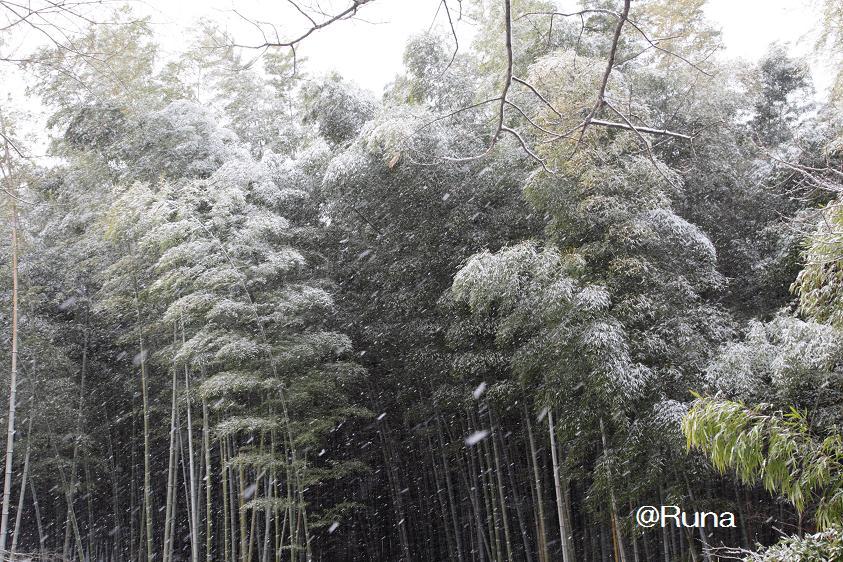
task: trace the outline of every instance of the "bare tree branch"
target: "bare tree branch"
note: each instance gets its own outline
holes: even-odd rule
[[[8,144],[9,147],[22,158],[25,159],[27,158],[12,140],[12,139],[1,131],[0,132],[0,139],[2,139],[4,143]]]
[[[515,131],[505,126],[505,111],[508,101],[507,97],[513,81],[513,54],[511,0],[504,0],[505,47],[507,56],[505,72],[501,95],[497,98],[499,102],[496,114],[496,124],[488,146],[483,152],[477,155],[466,157],[449,157],[444,159],[451,161],[469,161],[478,159],[486,156],[493,150],[503,133],[515,134]],[[521,136],[516,134],[520,143],[526,148],[526,144]],[[536,156],[537,160],[544,165],[543,161]],[[530,150],[531,155],[535,156]]]
[[[575,154],[584,137],[586,130],[591,122],[602,108],[605,102],[605,93],[610,76],[614,65],[617,52],[617,48],[624,24],[627,20],[631,5],[631,0],[624,0],[624,5],[623,10],[620,15],[614,33],[605,70],[598,90],[597,101],[583,122],[580,134],[574,149]]]
[[[548,135],[551,142],[564,138],[572,138],[571,134],[578,130],[580,131],[574,150],[575,154],[588,126],[597,126],[633,131],[644,146],[651,161],[659,172],[669,183],[673,183],[666,175],[653,156],[651,147],[643,134],[665,136],[690,141],[693,137],[689,135],[668,130],[637,126],[615,108],[609,108],[621,118],[621,122],[610,121],[596,118],[601,109],[608,104],[606,92],[611,73],[614,67],[623,26],[627,20],[632,0],[625,0],[624,8],[621,14],[606,10],[598,9],[567,13],[554,12],[549,14],[562,16],[581,15],[587,13],[603,13],[610,14],[618,18],[618,23],[615,29],[607,62],[597,94],[597,100],[586,118],[567,132],[556,132],[538,124],[517,104],[509,99],[512,83],[516,82],[526,88],[560,119],[564,119],[563,114],[531,83],[513,74],[513,42],[511,0],[504,0],[504,10],[506,66],[501,94],[496,98],[453,111],[437,118],[425,125],[448,118],[464,110],[494,101],[499,101],[495,119],[496,124],[489,144],[484,151],[479,154],[467,157],[447,157],[451,161],[469,161],[484,157],[490,153],[504,133],[514,136],[528,155],[539,163],[543,169],[549,172],[545,160],[538,156],[529,146],[522,134],[506,125],[506,107],[512,107],[534,128]],[[518,20],[539,12],[531,12],[515,18]]]
[[[628,17],[628,13],[625,17],[623,13],[629,11],[625,5],[625,11],[620,13],[606,9],[586,9],[574,12],[562,13],[564,12],[538,11],[526,12],[518,17],[515,21],[531,16],[550,16],[550,29],[552,32],[553,21],[555,17],[566,17],[579,16],[582,21],[582,28],[585,29],[584,17],[589,14],[593,13],[611,15],[619,20],[624,20],[630,24],[642,37],[648,43],[649,48],[657,50],[680,60],[707,76],[712,77],[712,74],[699,67],[699,63],[695,63],[680,54],[660,46],[661,42],[681,37],[681,35],[667,37],[655,39],[651,39],[647,33],[638,24]],[[650,49],[646,49],[636,55],[622,62],[626,62],[642,54]]]
[[[605,106],[618,116],[634,133],[644,147],[646,151],[648,158],[658,172],[667,183],[675,187],[678,187],[661,168],[652,151],[652,148],[649,142],[642,134],[636,126],[622,113],[611,104],[608,100],[604,100]]]
[[[297,46],[308,37],[314,33],[339,21],[353,18],[362,6],[374,0],[355,0],[344,10],[333,15],[328,15],[320,12],[327,18],[319,23],[303,8],[294,0],[287,0],[295,9],[309,21],[310,27],[298,36],[288,40],[282,40],[277,28],[274,24],[267,22],[261,22],[248,18],[236,10],[232,11],[241,18],[259,30],[262,38],[262,43],[256,44],[241,44],[232,42],[228,47],[234,47],[261,51],[250,63],[254,64],[269,48],[289,48],[292,53],[292,77],[296,77],[298,66]],[[262,25],[269,25],[272,29],[274,39],[268,38]]]
[[[565,118],[537,89],[528,82],[522,79],[517,77],[513,77],[513,80],[525,86],[545,104],[552,111],[561,119]]]
[[[569,137],[579,129],[574,149],[575,153],[590,125],[633,131],[644,144],[653,160],[650,144],[644,139],[643,134],[665,136],[690,141],[692,136],[668,130],[634,125],[629,119],[613,108],[621,118],[620,123],[597,118],[607,102],[606,92],[611,74],[616,65],[619,41],[625,24],[629,19],[631,0],[625,0],[621,13],[605,9],[587,9],[569,13],[559,12],[528,12],[513,18],[511,0],[503,0],[504,23],[505,69],[499,96],[447,112],[423,124],[413,134],[433,124],[474,108],[497,102],[494,118],[494,127],[487,146],[480,154],[464,157],[445,157],[450,161],[469,161],[484,157],[492,151],[504,133],[513,136],[529,156],[538,162],[545,170],[549,171],[544,160],[531,148],[523,135],[507,124],[506,107],[512,107],[535,129],[549,136],[550,142]],[[554,17],[579,16],[585,25],[585,14],[607,14],[617,19],[605,68],[598,89],[595,103],[585,118],[569,131],[557,132],[539,124],[520,106],[509,98],[513,81],[523,86],[560,119],[564,119],[563,114],[534,86],[514,73],[513,22],[536,15],[551,16],[551,24]],[[361,6],[373,0],[354,0],[346,9],[333,15],[322,13],[325,19],[319,22],[294,0],[285,0],[309,21],[311,27],[292,39],[282,40],[275,26],[271,24],[274,38],[268,37],[262,23],[235,13],[258,29],[263,39],[261,43],[250,45],[234,43],[230,47],[246,48],[264,51],[270,48],[285,47],[291,49],[293,54],[293,74],[296,74],[296,47],[310,35],[338,21],[354,17]],[[442,74],[449,70],[458,54],[459,41],[448,0],[440,0],[437,11],[444,10],[455,44],[454,51]],[[652,48],[661,48],[636,24],[630,22]]]
[[[441,4],[444,8],[445,13],[447,17],[450,29],[455,42],[454,50],[451,58],[445,69],[443,70],[442,75],[444,75],[450,68],[455,60],[459,50],[459,41],[448,4],[447,0],[442,0]]]
[[[778,157],[761,145],[754,139],[752,139],[753,144],[764,153],[768,159],[779,164],[801,176],[816,188],[839,195],[843,193],[843,172],[830,167],[822,168],[816,168],[802,165],[788,161]],[[834,179],[827,177],[830,174]]]
[[[617,12],[605,9],[586,9],[578,11],[565,13],[561,12],[538,11],[526,12],[515,18],[515,21],[519,21],[530,16],[541,15],[539,16],[562,17],[583,16],[592,13],[601,13],[618,17]]]
[[[657,129],[649,127],[632,126],[626,123],[621,123],[597,119],[591,119],[591,125],[611,128],[631,130],[641,133],[667,136],[689,141],[693,140],[693,136],[665,129]]]
[[[316,26],[318,25],[316,21],[303,9],[298,5],[298,3],[292,0],[286,0],[291,5],[302,15],[309,20],[312,26]]]
[[[238,44],[234,44],[235,47],[252,49],[262,49],[270,47],[293,47],[297,45],[314,33],[331,25],[336,22],[352,18],[362,6],[374,0],[352,0],[351,5],[344,10],[319,23],[314,23],[306,30],[295,38],[287,40],[282,40],[276,35],[276,40],[270,40],[266,38],[265,33],[263,43],[254,45]],[[294,0],[288,0],[290,3],[295,5],[299,12],[303,12],[303,9],[295,4]],[[313,21],[314,20],[308,16],[308,20]]]
[[[674,57],[684,62],[706,76],[713,77],[713,74],[710,73],[699,67],[698,64],[692,62],[685,57],[673,51],[660,47],[659,42],[666,40],[675,38],[677,37],[671,37],[655,40],[651,40],[649,36],[644,32],[640,26],[633,21],[627,18],[627,20],[632,27],[637,31],[652,48],[659,51]]]
[[[551,136],[555,140],[560,138],[569,137],[570,131],[567,135],[559,132],[552,131],[538,124],[518,105],[510,100],[507,100],[507,104],[521,114],[528,122],[531,125],[535,128]]]

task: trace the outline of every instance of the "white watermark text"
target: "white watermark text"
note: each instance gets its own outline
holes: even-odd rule
[[[658,526],[663,527],[673,526],[677,528],[704,528],[708,527],[715,528],[736,528],[735,515],[731,512],[708,512],[686,511],[675,505],[665,505],[661,506],[642,506],[637,509],[635,515],[636,522],[639,526],[649,528]]]

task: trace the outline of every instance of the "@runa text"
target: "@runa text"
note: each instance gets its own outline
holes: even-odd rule
[[[662,506],[642,506],[637,509],[635,514],[636,522],[639,526],[648,528],[673,526],[677,528],[736,528],[735,515],[731,512],[708,512],[686,511],[675,505],[664,505]]]

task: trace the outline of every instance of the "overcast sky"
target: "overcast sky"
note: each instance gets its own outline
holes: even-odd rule
[[[375,0],[360,10],[360,20],[340,22],[309,37],[300,52],[309,58],[308,67],[311,73],[335,71],[378,93],[401,69],[404,44],[408,36],[428,29],[436,17],[439,0]],[[756,59],[764,53],[771,42],[777,41],[790,45],[795,54],[804,54],[810,51],[815,38],[813,32],[819,19],[819,9],[815,0],[708,0],[707,15],[721,29],[728,56]],[[184,36],[183,29],[200,17],[208,17],[219,21],[244,41],[259,38],[252,27],[240,16],[277,23],[283,29],[301,29],[306,22],[288,9],[282,0],[191,0],[171,1],[147,0],[144,5],[156,22],[168,49],[177,49]],[[819,86],[824,87],[830,82],[827,73],[819,61],[815,61],[814,70]],[[470,25],[463,23],[457,27],[463,43],[468,43],[471,35]],[[349,0],[334,0],[333,6],[345,6]],[[327,9],[332,0],[324,0],[320,3]],[[444,24],[443,14],[439,12],[439,23]]]
[[[310,74],[320,74],[334,70],[378,94],[401,70],[404,45],[409,36],[427,30],[434,24],[445,25],[443,13],[436,13],[440,0],[374,0],[359,11],[359,19],[339,22],[309,36],[300,48],[300,55],[308,58],[307,68]],[[757,60],[774,40],[787,44],[795,55],[809,54],[816,37],[815,31],[820,11],[816,0],[708,0],[707,11],[710,20],[722,30],[727,56]],[[183,49],[190,36],[188,30],[200,17],[216,20],[244,43],[259,41],[260,36],[246,18],[275,23],[284,37],[292,36],[292,31],[304,29],[308,23],[283,0],[135,0],[130,3],[140,15],[149,15],[165,53],[173,56]],[[0,70],[6,74],[6,79],[0,81],[0,94],[11,92],[19,102],[25,94],[20,81],[12,78],[13,68],[6,66]],[[6,55],[17,45],[17,56],[24,56],[34,42],[44,40],[37,32],[29,31],[27,36],[6,44],[3,49]],[[831,74],[818,59],[812,65],[816,84],[821,91],[829,85]],[[468,44],[472,35],[471,25],[464,21],[456,23],[462,45]],[[326,13],[348,5],[349,0],[318,0]],[[101,11],[119,5],[118,1],[96,8]],[[563,0],[561,4],[568,6],[576,5],[576,0]],[[316,0],[302,0],[306,4],[315,5]],[[107,14],[88,13],[101,18]]]

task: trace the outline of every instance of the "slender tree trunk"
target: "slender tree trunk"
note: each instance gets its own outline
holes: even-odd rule
[[[212,498],[212,483],[213,475],[210,442],[209,415],[207,404],[203,398],[202,402],[203,422],[203,442],[205,454],[205,475],[206,507],[206,562],[212,562],[213,550],[213,521]]]
[[[632,545],[633,551],[633,562],[640,562],[640,556],[639,552],[638,541],[634,530],[631,534]],[[634,509],[630,501],[629,509],[631,514]]]
[[[615,495],[610,463],[607,463],[607,478],[610,490],[611,520],[611,527],[614,546],[617,552],[616,558],[620,562],[626,562],[626,557],[621,533],[619,528],[617,503]],[[603,419],[601,416],[599,423],[604,454],[609,455],[608,444],[608,440]]]
[[[438,436],[446,486],[448,495],[448,500],[457,550],[457,555],[459,562],[463,562],[463,550],[457,505],[455,498],[454,489],[446,448],[441,425],[441,419],[438,412],[436,417],[437,427],[437,434]]]
[[[145,523],[146,545],[146,554],[147,562],[154,562],[153,531],[153,517],[151,473],[151,453],[150,434],[148,377],[146,359],[146,352],[144,344],[142,322],[140,307],[139,289],[135,278],[135,304],[137,320],[138,339],[141,373],[144,443],[144,483],[143,500]]]
[[[303,530],[305,538],[306,562],[312,562],[313,556],[311,538],[309,528],[308,513],[306,507],[306,503],[304,494],[305,490],[304,486],[302,482],[302,476],[298,469],[295,473],[297,483],[298,495],[298,500],[302,506],[301,512],[303,525]],[[306,465],[306,450],[302,462],[302,463]]]
[[[177,369],[174,362],[172,368],[171,397],[171,408],[170,431],[166,496],[165,507],[164,541],[163,545],[162,562],[169,562],[170,557],[169,553],[172,540],[171,527],[171,522],[173,518],[173,506],[175,494],[175,472],[176,450],[175,446],[176,428],[177,394]],[[174,332],[173,339],[175,344],[176,336]]]
[[[253,508],[249,525],[249,535],[247,555],[246,558],[248,562],[252,562],[254,556],[256,540],[256,535],[258,530],[257,521],[258,509]],[[257,487],[254,493],[257,494]],[[257,486],[257,482],[253,485]]]
[[[141,516],[140,519],[139,526],[137,550],[137,559],[141,561],[144,557],[145,546],[145,531],[146,527],[145,522],[145,517]]]
[[[69,484],[63,469],[59,464],[58,471],[61,484],[64,491],[66,504],[71,507],[68,512],[69,523],[71,527],[76,547],[79,560],[84,560],[85,556],[79,531],[77,521],[73,507]],[[55,457],[60,458],[59,452],[54,440],[51,437],[50,441]],[[52,436],[54,434],[48,423],[48,433]]]
[[[129,558],[130,562],[135,562],[136,560],[134,547],[136,539],[135,526],[136,522],[135,519],[137,495],[136,485],[137,473],[137,416],[135,400],[135,394],[133,391],[131,399],[131,409],[132,415],[131,420],[130,449],[130,466],[129,497],[129,531],[130,533],[128,546]]]
[[[555,428],[552,411],[548,410],[547,416],[550,440],[552,464],[554,480],[554,485],[556,497],[557,512],[561,541],[563,560],[565,562],[573,562],[573,554],[571,550],[571,538],[572,534],[568,520],[566,504],[562,488],[560,477],[560,469],[558,459],[558,452],[555,433]],[[567,479],[564,487],[567,487]]]
[[[478,472],[474,448],[470,447],[468,450],[468,471],[471,476],[471,484],[466,486],[472,493],[472,497],[474,501],[475,521],[477,528],[477,543],[484,547],[478,549],[481,561],[486,560],[485,556],[488,555],[489,561],[494,561],[498,555],[493,549],[495,545],[487,533],[488,519],[487,517],[487,525],[483,525],[483,519],[484,507],[486,514],[490,513],[489,505],[484,492],[483,497],[483,504],[480,503],[480,493],[485,491],[482,480],[477,474]]]
[[[86,552],[87,560],[91,560],[94,556],[95,541],[94,537],[95,525],[95,519],[93,507],[93,480],[90,466],[89,457],[86,453],[83,458],[83,465],[85,477],[85,487],[87,499],[87,517],[88,521],[87,538],[87,550]]]
[[[187,512],[188,532],[187,538],[189,543],[192,539],[193,523],[193,519],[191,502],[190,477],[188,473],[188,465],[187,454],[185,453],[184,434],[181,426],[180,411],[177,419],[178,433],[177,437],[179,454],[181,459],[183,489],[185,500],[185,504]],[[175,530],[172,535],[175,536]]]
[[[671,527],[669,532],[670,536],[671,546],[672,552],[675,558],[681,559],[682,555],[682,547],[681,532]]]
[[[256,507],[252,509],[251,518],[249,526],[249,535],[247,556],[246,557],[249,562],[252,562],[254,554],[256,537],[256,533],[259,529],[257,527],[257,520],[258,510]],[[248,487],[254,486],[254,490],[251,495],[252,498],[257,498],[260,482],[258,477],[256,476],[254,484]],[[265,437],[263,433],[261,435],[258,449],[262,455],[265,450],[265,445],[264,443]]]
[[[84,417],[83,413],[84,409],[86,386],[87,364],[87,357],[89,338],[89,332],[88,328],[89,320],[89,312],[86,307],[82,355],[81,360],[79,391],[79,396],[77,408],[76,431],[76,438],[74,442],[71,465],[70,484],[70,500],[68,509],[70,510],[74,500],[77,484],[77,472],[78,460],[80,453],[80,444],[82,440],[84,429]],[[65,529],[64,556],[66,557],[70,550],[71,531],[69,523],[71,519],[69,511],[68,511]]]
[[[228,504],[229,500],[227,458],[225,440],[224,438],[219,438],[219,444],[221,463],[221,481],[223,509],[222,517],[223,525],[223,536],[224,562],[232,562],[232,558],[230,544],[230,537],[228,517],[229,506]]]
[[[475,522],[476,544],[473,550],[481,562],[484,562],[491,557],[491,548],[488,542],[486,535],[483,531],[482,518],[482,511],[478,494],[479,485],[473,461],[473,456],[469,453],[465,469],[461,461],[459,473],[462,478],[465,489],[468,490],[472,514]],[[449,429],[448,434],[449,441],[453,442],[454,438]]]
[[[265,476],[264,481],[264,485],[265,489],[264,494],[268,501],[267,505],[264,511],[264,532],[263,543],[261,553],[261,562],[269,562],[270,537],[272,529],[271,524],[271,516],[272,510],[271,508],[273,496],[273,479],[270,473]]]
[[[122,559],[122,529],[120,513],[119,492],[114,455],[114,451],[111,434],[111,428],[109,428],[106,434],[108,442],[108,454],[110,469],[112,488],[113,516],[114,518],[114,535],[113,550],[115,562],[120,562]]]
[[[523,411],[527,432],[530,452],[529,463],[532,467],[536,498],[538,542],[539,562],[548,562],[550,559],[547,544],[545,521],[543,490],[541,479],[541,475],[538,464],[538,455],[529,414],[525,404],[523,404]]]
[[[667,527],[663,525],[661,527],[661,531],[663,551],[664,562],[670,562],[670,539]],[[665,498],[661,481],[659,484],[659,505],[665,505]]]
[[[614,538],[611,534],[611,530],[607,532],[605,523],[601,523],[600,528],[600,534],[601,560],[604,562],[609,562],[610,559],[617,562],[617,557],[610,544],[615,542]],[[612,552],[612,556],[610,556],[610,552]]]
[[[513,562],[513,550],[510,529],[508,519],[506,497],[503,478],[503,474],[497,442],[497,436],[498,430],[491,410],[491,406],[487,403],[488,418],[490,423],[490,429],[492,433],[489,437],[493,454],[495,474],[496,474],[497,486],[504,532],[504,538],[508,562]]]
[[[291,561],[298,559],[298,532],[296,511],[294,506],[293,477],[289,470],[285,480],[286,496],[288,504],[287,514],[287,520],[290,537]],[[288,450],[286,441],[284,447],[286,457]]]
[[[188,454],[190,485],[191,525],[190,531],[191,543],[191,562],[199,562],[200,548],[198,534],[199,523],[198,516],[198,495],[199,493],[194,460],[193,430],[192,423],[192,405],[191,401],[189,373],[186,365],[185,368],[185,390],[187,398],[187,428]],[[182,322],[182,334],[183,344],[185,338],[184,331],[184,327]]]
[[[8,533],[8,524],[11,495],[15,426],[17,391],[18,328],[18,227],[17,192],[15,184],[12,178],[12,165],[5,116],[0,113],[0,126],[2,130],[4,142],[4,150],[6,190],[8,194],[11,208],[11,242],[12,304],[11,327],[11,364],[9,390],[8,420],[2,510],[0,518],[0,554],[5,553]]]
[[[705,531],[702,527],[698,527],[698,531],[702,547],[703,559],[707,562],[711,562],[710,552],[709,554],[710,547]],[[686,474],[681,475],[684,480],[690,501],[692,506],[696,507],[696,500],[688,479]],[[693,540],[689,537],[690,550],[695,551]],[[783,517],[779,519],[783,520]]]
[[[227,469],[228,473],[229,503],[229,511],[231,535],[231,545],[232,561],[237,560],[239,553],[237,516],[238,504],[237,499],[239,495],[237,491],[237,482],[234,476],[234,470],[230,465]],[[234,450],[229,437],[226,437],[226,453],[229,464],[234,455]]]
[[[511,461],[506,442],[503,436],[498,433],[499,445],[502,452],[503,459],[503,463],[506,467],[512,493],[513,502],[516,509],[516,514],[523,546],[525,562],[533,562],[533,559],[528,529],[523,507],[523,501],[518,491],[519,486],[513,464]]]
[[[439,468],[435,453],[435,448],[430,434],[427,434],[427,440],[430,456],[430,460],[434,481],[436,501],[439,507],[439,511],[445,536],[445,542],[449,560],[454,560],[457,554],[454,539],[451,534],[451,527],[449,521],[446,499],[444,498],[445,490],[443,486]]]
[[[242,465],[238,465],[238,478],[239,488],[237,496],[238,498],[238,503],[240,539],[240,548],[241,562],[249,562],[247,557],[249,540],[247,525],[246,512],[244,509],[244,494],[246,487],[244,469]]]
[[[27,444],[25,452],[24,462],[21,485],[15,523],[12,538],[10,560],[14,560],[19,537],[23,512],[30,462],[32,426],[34,411],[32,408],[32,400],[30,400],[30,412],[27,427]]]
[[[406,518],[404,512],[399,479],[394,467],[391,443],[391,437],[387,437],[388,431],[386,423],[382,422],[380,434],[382,441],[382,448],[387,471],[388,479],[391,485],[393,498],[393,506],[402,552],[402,556],[401,560],[405,562],[410,562],[411,558],[410,553],[409,541],[406,529]]]
[[[490,536],[490,543],[494,548],[492,554],[493,560],[498,560],[503,557],[502,552],[498,520],[499,516],[494,488],[493,478],[494,478],[487,439],[483,439],[473,447],[471,449],[476,452],[479,470],[478,472],[480,480],[483,483],[482,488],[484,500],[486,507],[488,532]],[[472,411],[472,423],[476,428],[481,425],[475,421]]]
[[[44,532],[39,502],[38,501],[34,482],[31,478],[29,481],[33,504],[33,508],[35,515],[36,523],[39,539],[39,554],[43,553],[45,549],[45,545],[47,538]]]
[[[274,550],[273,562],[280,562],[281,558],[281,550],[283,539],[284,527],[285,523],[279,518],[280,510],[276,501],[278,497],[277,473],[274,464],[270,469],[271,490],[273,501]],[[277,436],[275,430],[271,430],[270,434],[271,444],[271,450],[275,452],[277,444]]]
[[[168,532],[169,540],[167,547],[166,557],[169,562],[174,561],[174,554],[176,530],[176,523],[178,519],[178,481],[179,477],[178,468],[180,463],[183,463],[180,438],[180,419],[176,410],[176,432],[175,453],[173,465],[173,478],[171,515],[169,525],[169,529],[164,532]]]
[[[740,527],[741,547],[748,549],[752,547],[749,538],[749,534],[747,528],[747,515],[743,507],[743,499],[741,495],[736,483],[734,492],[736,499],[736,504],[738,511],[738,516],[740,520]],[[801,512],[800,514],[800,524],[801,522]]]

